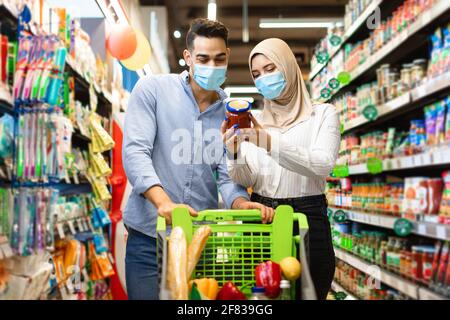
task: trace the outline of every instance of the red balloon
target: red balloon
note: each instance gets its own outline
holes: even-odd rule
[[[135,53],[137,46],[137,38],[135,30],[129,25],[124,24],[120,24],[114,26],[111,31],[109,37],[107,37],[106,42],[108,49],[112,56],[120,60],[128,59]]]

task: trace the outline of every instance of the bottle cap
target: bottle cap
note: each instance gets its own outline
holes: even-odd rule
[[[289,289],[291,286],[289,281],[287,280],[281,280],[280,284],[280,288],[283,289]]]
[[[261,287],[257,287],[255,286],[253,287],[252,288],[252,293],[265,293],[265,288]]]

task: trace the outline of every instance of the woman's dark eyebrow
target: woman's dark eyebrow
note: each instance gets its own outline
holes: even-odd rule
[[[274,63],[270,63],[266,65],[262,68],[264,69],[270,66],[275,66]]]

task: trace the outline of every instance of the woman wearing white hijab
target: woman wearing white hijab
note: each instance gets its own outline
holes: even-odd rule
[[[279,39],[267,39],[258,44],[252,51],[249,58],[250,69],[257,88],[264,97],[264,108],[258,120],[252,117],[253,129],[233,128],[225,132],[227,119],[221,127],[227,147],[229,176],[236,182],[253,190],[252,200],[273,208],[284,204],[292,206],[295,212],[303,213],[308,217],[309,228],[310,268],[318,299],[326,299],[334,276],[335,260],[332,244],[330,226],[327,215],[327,202],[324,194],[326,183],[326,178],[332,170],[337,159],[340,142],[339,118],[334,106],[327,104],[312,105],[300,68],[292,51],[286,43]],[[271,222],[272,216],[263,217],[265,222]]]

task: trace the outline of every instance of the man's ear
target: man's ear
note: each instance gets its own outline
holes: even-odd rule
[[[227,48],[227,52],[226,50],[228,57],[230,57],[231,52],[231,48]]]
[[[183,56],[187,66],[191,67],[192,63],[192,60],[191,55],[189,51],[190,50],[185,49],[183,52]]]

